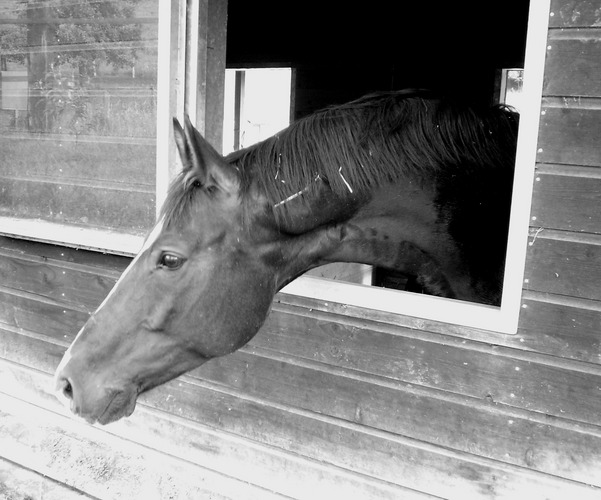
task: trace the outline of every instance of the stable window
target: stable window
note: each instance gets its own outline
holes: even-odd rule
[[[373,271],[369,266],[336,264],[310,272],[287,285],[282,291],[286,293],[319,299],[327,310],[329,303],[343,305],[332,310],[343,310],[346,305],[418,318],[412,324],[419,328],[423,319],[438,321],[514,335],[517,330],[528,233],[528,227],[542,90],[549,5],[548,1],[531,2],[530,6],[524,70],[514,69],[503,71],[500,100],[519,109],[520,115],[515,174],[502,299],[500,307],[495,307],[395,290],[368,285],[373,279]]]
[[[317,299],[324,309],[341,311],[347,305],[375,311],[374,315],[378,318],[378,311],[418,318],[413,324],[419,327],[422,319],[438,321],[510,334],[516,333],[519,313],[535,159],[541,98],[547,24],[549,5],[548,1],[530,3],[525,62],[525,68],[500,69],[496,96],[490,96],[493,100],[513,107],[520,112],[520,122],[506,264],[501,305],[496,307],[390,289],[385,287],[397,288],[394,276],[378,279],[376,270],[370,266],[361,264],[336,263],[311,270],[285,287],[283,293]],[[275,130],[261,136],[253,136],[245,127],[252,121],[255,125],[265,121],[265,110],[287,108],[278,103],[275,107],[270,100],[261,101],[260,97],[247,91],[249,72],[233,69],[226,85],[226,127],[224,148],[226,152],[248,146],[272,134]],[[258,109],[251,121],[246,114],[247,109]]]
[[[199,63],[199,3],[146,1],[26,2],[4,1],[0,10],[0,161],[0,233],[31,239],[134,255],[152,222],[176,168],[170,116],[182,116],[185,105],[192,118],[208,116],[209,105],[194,94],[203,86],[197,84],[207,66]],[[292,282],[282,292],[318,299],[325,308],[334,303],[378,311],[509,333],[516,332],[521,294],[539,119],[549,0],[531,2],[522,93],[518,104],[521,114],[503,300],[499,308],[371,286],[372,270],[367,266],[356,265],[315,271]],[[276,131],[266,127],[261,118],[250,118],[252,81],[262,70],[234,70],[229,78],[233,85],[231,136],[225,143],[225,151],[247,145]],[[289,115],[290,101],[273,107]],[[507,72],[507,81],[519,82],[519,75]],[[291,82],[284,83],[290,100]],[[511,95],[511,82],[504,89]]]
[[[136,252],[142,238],[154,222],[156,210],[157,114],[160,93],[158,87],[159,55],[159,1],[155,0],[93,2],[24,2],[15,0],[3,2],[0,12],[0,153],[1,163],[0,232],[42,241],[53,241],[79,246],[128,253]]]

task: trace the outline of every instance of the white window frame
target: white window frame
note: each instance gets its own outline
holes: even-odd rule
[[[473,303],[375,287],[340,282],[305,276],[298,278],[283,289],[284,293],[308,297],[324,301],[447,323],[507,334],[516,334],[521,304],[534,176],[541,105],[548,25],[550,12],[550,0],[530,0],[523,86],[524,106],[521,111],[516,154],[516,163],[502,299],[500,307],[481,305]]]
[[[158,5],[158,63],[157,86],[156,188],[156,208],[158,212],[166,195],[174,167],[168,168],[175,163],[175,149],[172,137],[171,116],[183,116],[185,71],[184,52],[181,48],[186,46],[186,1],[180,0],[165,1],[159,0]],[[0,235],[23,239],[130,256],[137,254],[143,243],[144,237],[108,230],[89,227],[81,227],[48,221],[11,217],[0,217]]]

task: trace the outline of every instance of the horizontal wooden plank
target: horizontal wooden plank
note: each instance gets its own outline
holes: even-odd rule
[[[360,329],[317,318],[282,315],[276,311],[252,343],[253,346],[264,347],[307,359],[316,359],[334,366],[361,370],[368,373],[456,393],[464,394],[483,400],[487,398],[508,405],[535,409],[560,416],[565,415],[578,420],[595,422],[598,408],[589,406],[596,387],[589,387],[590,395],[582,394],[582,375],[568,373],[569,367],[557,371],[530,362],[527,353],[516,353],[516,360],[509,356],[499,357],[492,348],[489,353],[496,368],[505,378],[499,379],[485,354],[470,352],[469,346],[449,347],[448,341],[438,346],[434,338],[424,341],[402,338],[401,331],[390,333],[375,332],[372,328]],[[65,308],[58,304],[39,302],[30,297],[16,296],[1,301],[3,322],[15,329],[24,328],[51,341],[43,351],[27,348],[17,334],[12,337],[5,334],[4,352],[8,359],[19,359],[30,366],[36,366],[45,359],[51,365],[56,366],[66,345],[72,341],[76,333],[87,319],[87,314]],[[527,340],[533,338],[557,355],[573,351],[572,358],[597,363],[601,361],[595,348],[600,316],[598,311],[583,311],[577,308],[560,308],[532,301],[523,312],[525,316],[523,337],[515,341],[522,347],[528,346]],[[525,364],[530,369],[526,372],[515,373],[514,369]],[[548,332],[540,318],[548,319],[552,327]],[[539,386],[538,380],[547,380],[546,391]],[[576,398],[582,395],[589,403],[581,405]],[[546,398],[555,402],[550,407]],[[523,379],[529,377],[528,383],[524,384]],[[508,376],[514,373],[514,381]]]
[[[58,302],[65,302],[68,308],[93,311],[104,298],[122,271],[131,262],[128,258],[70,249],[64,247],[0,238],[0,282],[7,287],[51,298]],[[508,336],[455,328],[442,324],[425,323],[422,328],[435,332],[460,336],[527,351],[596,363],[600,361],[595,349],[589,346],[595,343],[598,335],[598,313],[578,304],[571,305],[542,302],[531,297],[523,302],[529,306],[523,309],[518,336]],[[275,303],[274,312],[291,311],[300,316],[307,314],[319,318],[319,304],[307,299],[292,297],[301,307]],[[332,321],[361,324],[360,311],[345,306],[344,315],[334,314],[324,315]],[[365,327],[369,328],[382,322],[415,329],[415,325],[410,319],[384,313],[377,324],[368,322]],[[570,324],[566,325],[561,318],[570,318]],[[67,329],[75,332],[79,323]],[[549,318],[556,318],[552,321],[544,321]],[[278,301],[286,296],[279,296]]]
[[[597,363],[598,359],[594,351],[589,350],[590,341],[597,337],[598,329],[588,330],[586,326],[590,324],[588,301],[580,299],[571,299],[571,304],[565,304],[565,297],[561,297],[561,303],[555,302],[558,316],[574,318],[580,330],[575,330],[574,335],[582,334],[581,342],[577,343],[571,338],[564,336],[565,332],[560,327],[543,332],[536,329],[536,316],[529,316],[535,324],[521,319],[517,335],[504,335],[450,324],[391,314],[342,304],[324,304],[316,299],[278,294],[272,309],[272,315],[282,312],[305,316],[312,316],[318,321],[326,320],[339,322],[346,325],[374,329],[378,329],[383,324],[400,328],[405,332],[409,331],[414,336],[425,338],[442,335],[486,343],[492,345],[508,347],[533,354],[539,353],[554,356],[558,359],[563,358]],[[551,294],[538,294],[525,290],[523,302],[546,303]],[[525,309],[521,308],[521,316],[525,314]]]
[[[597,399],[596,394],[601,383],[599,368],[585,364],[558,362],[551,358],[509,349],[445,337],[413,338],[412,332],[390,329],[384,326],[365,329],[343,325],[309,317],[303,319],[271,314],[267,324],[252,342],[253,346],[265,348],[306,359],[421,386],[496,402],[510,406],[568,418],[597,425],[601,423],[598,415],[601,410],[594,402],[592,407],[587,398]]]
[[[601,301],[601,289],[598,285],[601,281],[601,238],[597,235],[581,235],[550,230],[533,228],[533,232],[528,248],[525,276],[527,280],[526,289],[530,290],[593,300]]]
[[[106,428],[111,432],[144,442],[151,437],[152,448],[165,438],[167,431],[170,443],[165,449],[172,453],[176,450],[185,451],[188,461],[209,464],[216,469],[235,471],[245,480],[250,476],[252,482],[268,480],[272,486],[277,482],[278,490],[295,498],[332,498],[342,493],[353,498],[420,498],[424,496],[401,487],[394,488],[392,484],[368,480],[368,476],[342,472],[349,467],[388,476],[393,483],[411,483],[413,489],[420,489],[447,498],[466,498],[479,497],[512,498],[530,491],[529,498],[561,498],[567,494],[582,494],[581,498],[594,498],[600,491],[582,484],[508,465],[401,438],[393,439],[387,434],[301,411],[287,411],[283,408],[268,408],[266,414],[256,402],[243,397],[212,392],[218,396],[209,399],[213,413],[226,421],[226,425],[236,424],[236,433],[245,429],[253,435],[259,431],[270,438],[272,446],[248,446],[245,439],[232,437],[232,432],[211,432],[200,424],[186,423],[180,418],[171,418],[166,428],[160,421],[165,415],[156,411],[146,411],[141,406],[132,418]],[[179,414],[197,419],[212,418],[210,414],[198,414],[198,409],[186,407],[192,399],[184,386],[171,384],[170,393],[151,392],[144,400],[148,404],[171,405]],[[17,374],[16,378],[26,383],[28,392],[33,387],[45,387],[47,383]],[[319,476],[306,476],[308,464],[332,464],[319,466]],[[306,452],[319,458],[317,462],[294,458]],[[284,466],[283,460],[294,461],[286,468],[274,469],[274,465]],[[364,479],[364,489],[356,490],[359,477]],[[332,474],[337,475],[335,484],[327,483]],[[274,455],[275,445],[282,446],[283,450]],[[22,393],[18,385],[7,388]],[[379,485],[378,496],[374,495],[374,485]],[[384,464],[385,470],[378,470]]]
[[[564,358],[582,361],[590,363],[601,364],[601,340],[598,335],[601,330],[601,303],[592,301],[586,301],[550,295],[525,292],[522,305],[518,335],[504,338],[504,345],[508,345],[507,341],[518,344],[520,348]]]
[[[50,500],[77,500],[92,499],[94,498],[80,491],[74,489],[41,473],[37,473],[31,470],[27,467],[20,466],[15,463],[4,459],[0,457],[0,497],[4,500],[35,500],[39,499]],[[0,435],[4,430],[0,426]],[[0,415],[5,415],[1,410]]]
[[[317,405],[322,408],[329,408],[326,403],[332,399],[333,408],[340,413],[330,410],[336,418],[341,418],[357,424],[377,427],[377,422],[381,420],[382,426],[387,425],[394,432],[395,426],[399,426],[403,435],[408,434],[414,438],[422,432],[425,437],[429,435],[439,437],[436,433],[436,428],[419,427],[419,419],[424,420],[423,415],[449,415],[448,408],[461,406],[460,402],[447,398],[437,399],[429,396],[423,401],[416,396],[408,396],[409,400],[413,402],[407,404],[408,423],[404,429],[400,424],[403,415],[398,414],[393,417],[386,416],[386,412],[390,412],[390,408],[383,404],[381,400],[398,401],[398,398],[392,398],[389,391],[398,391],[397,388],[380,389],[381,385],[372,381],[362,380],[365,390],[358,391],[364,399],[360,399],[352,406],[352,393],[357,390],[352,380],[348,380],[350,375],[346,372],[341,375],[327,371],[324,379],[323,372],[312,367],[300,366],[298,362],[291,358],[274,355],[273,359],[263,356],[252,355],[252,349],[230,358],[240,361],[239,368],[232,370],[232,365],[226,365],[222,371],[229,374],[233,377],[237,376],[248,385],[238,388],[235,384],[230,386],[234,390],[238,390],[242,398],[252,397],[257,398],[262,397],[269,401],[270,393],[276,395],[277,405],[281,405],[285,402],[293,407],[295,402],[284,398],[302,385],[303,380],[313,381],[312,389],[314,385],[324,385],[325,393],[309,397],[304,390],[297,394],[298,399],[296,404],[300,405],[304,401],[311,401],[315,400]],[[301,342],[307,345],[302,349],[308,349],[307,353],[301,355],[307,360],[316,359],[321,363],[325,361],[328,365],[340,367],[346,370],[364,370],[364,366],[368,365],[377,366],[381,359],[382,353],[378,351],[378,346],[383,345],[384,350],[389,350],[388,359],[392,359],[395,353],[401,353],[397,358],[397,369],[401,366],[401,374],[412,373],[414,383],[421,384],[426,387],[440,388],[440,382],[436,385],[436,379],[451,374],[450,387],[458,380],[468,381],[468,374],[473,366],[456,369],[451,363],[460,361],[457,356],[458,346],[448,342],[437,344],[437,337],[432,337],[430,342],[424,341],[410,343],[406,338],[396,346],[396,350],[392,350],[390,342],[381,342],[379,338],[375,338],[373,346],[367,342],[368,336],[378,335],[378,331],[371,323],[364,329],[349,328],[335,321],[330,321],[330,326],[323,326],[324,322],[320,319],[312,318],[300,321],[296,318],[284,321],[281,326],[292,335],[298,335],[297,339],[290,342],[290,338],[277,340],[276,344],[284,341],[291,346],[281,350],[287,354],[298,357],[297,342]],[[520,384],[522,380],[532,379],[527,383],[528,387],[523,391],[527,396],[530,391],[534,395],[537,389],[535,382],[540,380],[551,381],[551,385],[556,383],[556,379],[565,378],[565,384],[560,387],[558,392],[560,402],[556,408],[560,408],[557,416],[573,418],[572,408],[566,413],[561,411],[561,405],[567,401],[569,405],[579,406],[581,401],[587,401],[596,398],[593,393],[582,393],[582,383],[581,378],[586,378],[591,385],[591,392],[596,379],[585,372],[570,375],[567,371],[553,366],[549,367],[528,363],[528,368],[535,366],[523,378],[519,375],[512,378],[507,375],[515,368],[517,361],[507,356],[497,356],[494,349],[485,352],[481,349],[476,351],[477,356],[482,358],[483,362],[477,361],[474,366],[480,367],[470,374],[476,381],[472,387],[479,385],[482,373],[486,373],[486,382],[479,387],[485,387],[489,382],[491,377],[497,377],[502,373],[500,383]],[[512,447],[516,463],[525,463],[533,468],[542,467],[554,467],[567,477],[583,477],[591,475],[586,467],[576,467],[568,461],[560,461],[558,457],[559,449],[547,453],[541,452],[536,456],[536,450],[549,450],[548,445],[541,446],[539,441],[535,440],[537,444],[529,454],[526,450],[517,451]],[[40,357],[51,367],[57,363],[64,345],[60,345],[48,351],[27,348],[26,343],[20,342],[18,338],[12,340],[8,337],[4,337],[6,341],[6,346],[16,346],[20,351],[15,354],[15,351],[4,351],[11,360],[20,355],[24,360],[29,359],[33,366],[38,366]],[[478,429],[483,427],[483,421],[477,422],[470,420],[472,413],[479,414],[470,407],[469,411],[460,411],[450,412],[454,416],[450,426],[453,430],[459,421],[463,426],[459,435],[464,434],[464,442],[461,446],[468,450],[470,436],[464,429]],[[560,443],[565,440],[546,430],[543,423],[529,423],[533,426],[541,425],[540,432],[536,433],[529,428],[527,419],[523,418],[518,426],[523,429],[515,435],[522,437],[518,439],[514,436],[513,441],[529,442],[526,438],[527,434],[534,435],[539,439],[546,434],[552,436],[552,440]],[[429,369],[433,366],[433,375],[428,374],[426,370],[409,369],[406,358],[402,358],[403,351],[410,352],[418,352],[418,356],[412,359],[416,364]],[[60,319],[61,315],[43,310],[39,318],[45,317],[50,313],[50,317],[57,317],[56,326],[50,329],[59,339],[59,335],[64,335]],[[488,445],[488,449],[494,449],[494,440],[484,444],[472,441],[471,448],[476,453],[485,456],[483,451]],[[508,417],[506,413],[493,411],[499,420],[494,428],[501,428],[502,419],[513,420],[512,425],[516,425],[516,416]],[[37,306],[26,306],[17,302],[16,310],[34,313],[38,310]],[[231,428],[218,427],[223,419],[221,410],[214,412],[216,428],[223,430]],[[324,337],[334,337],[336,342],[330,343],[326,340],[312,338],[315,333],[316,324],[319,328],[318,333]],[[539,391],[541,395],[539,401],[543,398],[552,398],[556,395],[553,390],[544,391],[544,389]],[[573,446],[574,453],[578,452],[582,443],[577,439],[566,447]],[[266,347],[260,347],[259,343],[254,344],[262,349],[268,348],[277,352],[279,348],[270,341]],[[586,454],[585,464],[594,463],[596,459],[594,454]],[[595,316],[590,316],[587,329],[594,331]],[[570,387],[575,387],[575,393],[571,399],[564,397]],[[213,399],[207,396],[207,414],[214,406]],[[41,301],[46,305],[58,310],[62,304]],[[397,328],[396,333],[389,332],[385,334],[396,337],[402,337],[403,331]],[[339,392],[346,395],[339,397],[345,404],[339,406],[334,395]],[[36,300],[24,293],[24,296],[16,296],[20,300]],[[362,364],[357,361],[362,350],[366,359]],[[239,414],[235,414],[237,421],[241,420],[245,410],[240,410]],[[442,433],[442,440],[453,434],[449,430]],[[354,337],[362,340],[348,348]],[[267,384],[262,388],[262,381],[272,379],[271,385]],[[432,405],[432,400],[443,402],[437,407]],[[487,356],[490,362],[488,368],[488,373],[485,369]],[[421,351],[433,352],[433,356],[424,355]],[[174,406],[167,409],[177,414],[176,407]],[[536,405],[530,408],[537,412],[541,411]],[[16,317],[26,319],[27,314],[20,314]],[[190,415],[199,408],[190,407]],[[412,427],[417,430],[412,436],[409,431]],[[72,324],[73,318],[66,319],[66,324]],[[370,395],[370,390],[374,391],[374,387],[378,387],[374,395]],[[469,345],[464,350],[469,352],[473,346]],[[497,363],[499,358],[505,358],[505,362]],[[445,349],[451,352],[450,356],[443,353]],[[441,370],[437,367],[441,364],[447,367]],[[307,329],[310,319],[314,325]],[[253,379],[257,372],[261,373],[260,377]],[[457,385],[461,387],[468,387],[467,383]],[[465,370],[465,376],[456,374]],[[388,366],[393,368],[392,361],[388,361]],[[236,422],[227,424],[235,428]],[[261,357],[266,358],[268,362],[260,361]],[[252,393],[257,390],[263,390],[263,393]],[[390,373],[383,375],[391,379]],[[523,360],[523,353],[517,358]],[[321,411],[317,408],[313,408],[314,412]],[[432,426],[436,423],[437,419],[433,419]],[[490,394],[492,400],[497,395]],[[215,380],[214,382],[224,383],[223,381]],[[192,391],[198,399],[198,393]],[[251,429],[244,432],[256,432]],[[453,392],[448,390],[443,386],[444,391]],[[222,408],[224,413],[229,410]],[[319,350],[325,348],[325,353]],[[80,255],[75,251],[73,255]],[[15,334],[22,335],[17,332],[11,332]],[[359,414],[359,421],[355,416]],[[210,395],[215,392],[211,389]],[[485,408],[479,411],[486,412]],[[591,411],[588,407],[585,412]],[[433,343],[436,347],[431,349]],[[404,372],[402,366],[405,362]],[[536,332],[531,335],[536,337]],[[258,341],[262,337],[256,337]],[[548,367],[551,371],[545,371]],[[346,392],[342,391],[346,386]],[[402,406],[401,402],[396,406]],[[570,439],[564,439],[569,443]],[[230,384],[229,378],[226,383]],[[277,319],[276,315],[271,317]],[[183,399],[179,397],[178,402]],[[323,359],[318,358],[323,355]],[[265,415],[270,415],[269,411]],[[459,449],[460,445],[455,445]]]
[[[537,161],[546,163],[592,166],[601,167],[601,143],[598,132],[601,128],[601,101],[583,104],[577,100],[553,101],[545,99],[540,123]]]
[[[280,495],[255,486],[202,468],[162,453],[158,453],[136,443],[116,438],[108,434],[84,428],[79,424],[32,405],[28,405],[0,393],[3,408],[0,412],[0,452],[14,462],[34,470],[24,478],[32,482],[18,484],[18,495],[8,495],[1,498],[18,499],[124,498],[145,500],[167,498],[190,499],[209,498],[217,500],[266,498],[272,500],[285,498]],[[4,484],[13,485],[19,477],[12,476]],[[0,495],[4,493],[0,484]]]
[[[141,247],[145,238],[143,234],[128,233],[98,226],[66,224],[49,220],[0,216],[0,234],[7,235],[25,240],[29,240],[51,244],[60,244],[65,247],[70,247],[76,249],[90,249],[105,253],[109,252],[130,257],[135,255]]]
[[[601,29],[594,29],[585,33],[581,30],[550,31],[545,64],[545,76],[543,88],[543,95],[560,96],[580,96],[601,97],[601,42]]]
[[[582,428],[564,421],[561,427],[550,424],[551,419],[537,418],[527,411],[518,412],[496,404],[419,388],[412,384],[396,384],[332,371],[315,363],[289,364],[282,370],[281,360],[246,356],[242,354],[220,360],[205,369],[198,370],[196,376],[242,391],[246,397],[254,397],[339,418],[366,426],[441,446],[593,484],[599,484],[601,476],[591,472],[601,460],[597,448],[601,441],[601,428]],[[576,464],[564,458],[574,452],[585,458]],[[494,433],[482,435],[481,429],[495,429]]]
[[[6,360],[17,363],[21,365],[42,370],[49,374],[54,372],[60,361],[69,343],[60,343],[41,335],[9,328],[0,324],[0,358]]]
[[[550,11],[550,26],[559,28],[564,27],[580,27],[601,26],[601,15],[599,11],[599,5],[597,0],[552,0]]]
[[[0,288],[0,325],[5,325],[11,328],[48,336],[48,338],[60,343],[66,343],[71,342],[77,332],[89,317],[89,313],[50,300],[40,300],[25,294],[15,294]]]
[[[405,487],[444,497],[450,494],[455,497],[462,492],[467,496],[487,487],[499,471],[493,472],[496,464],[485,462],[475,456],[462,454],[402,437],[315,413],[273,404],[262,404],[243,393],[233,394],[194,390],[192,394],[199,395],[203,408],[199,409],[184,384],[163,394],[156,390],[143,399],[147,404],[159,406],[178,415],[211,423],[224,432],[233,433],[264,442],[268,445],[319,461]],[[440,482],[437,486],[429,484],[432,477],[437,477]]]
[[[536,357],[527,353],[474,343],[447,337],[416,338],[409,332],[393,327],[374,327],[364,328],[348,327],[333,321],[293,315],[272,314],[265,326],[252,342],[252,346],[266,348],[303,359],[316,360],[335,367],[356,370],[372,375],[499,403],[513,407],[534,410],[587,423],[600,424],[601,400],[595,396],[601,383],[601,373],[586,365],[558,363],[552,358]],[[0,294],[1,318],[8,329],[24,329],[47,337],[50,342],[67,346],[87,318],[87,314],[48,302],[38,302],[34,297]],[[31,351],[32,362],[46,354]]]
[[[379,446],[374,451],[367,443],[363,434],[359,435],[359,443],[355,443],[355,438],[350,445],[345,438],[347,425],[338,429],[339,421],[314,415],[309,418],[317,418],[317,422],[305,421],[301,416],[310,417],[306,412],[295,411],[282,413],[278,408],[274,409],[255,400],[249,400],[245,394],[239,396],[216,392],[206,392],[190,386],[184,383],[167,392],[155,391],[142,399],[147,403],[157,407],[167,408],[175,414],[188,417],[201,422],[216,426],[217,431],[250,437],[254,440],[264,440],[274,446],[280,446],[286,450],[291,450],[296,454],[309,454],[331,463],[352,463],[352,469],[366,467],[374,471],[380,466],[378,462]],[[554,457],[573,470],[580,468],[583,476],[587,478],[587,483],[596,481],[593,465],[598,459],[591,458],[587,450],[575,448],[581,458],[573,461],[565,460],[566,455],[551,454],[545,458],[546,448],[536,449],[531,447],[526,454],[526,460],[533,464],[545,460],[552,464]],[[392,460],[391,466],[396,467],[406,460],[411,460],[416,457],[412,451],[399,454],[395,453],[395,445],[391,444],[388,448],[391,454],[385,461]],[[427,476],[432,473],[431,464],[426,459],[418,469]],[[451,466],[455,457],[443,448],[438,450],[444,454]],[[194,406],[192,394],[204,403],[200,409]],[[334,426],[329,430],[320,428],[324,422],[329,422]],[[525,440],[535,446],[538,442],[535,436]],[[512,427],[513,421],[509,419],[503,427]],[[354,459],[346,457],[349,447],[354,451],[350,452]],[[405,479],[399,476],[394,481],[404,483]],[[571,450],[571,441],[563,452]],[[431,438],[437,441],[438,431]],[[414,442],[415,446],[431,448]],[[478,444],[474,444],[473,451],[477,451]],[[355,446],[360,446],[360,451],[355,450]],[[549,433],[549,438],[553,439],[553,433]],[[367,456],[367,464],[362,463]],[[439,477],[435,471],[433,477]],[[464,481],[462,476],[458,482]],[[489,484],[484,479],[483,484]],[[317,435],[315,440],[310,438]],[[409,444],[413,442],[404,440]]]
[[[326,322],[309,317],[285,316],[273,314],[264,329],[267,333],[260,333],[252,344],[279,350],[284,353],[322,361],[332,365],[364,370],[374,374],[480,398],[491,397],[496,401],[513,406],[528,404],[529,398],[534,398],[532,403],[548,413],[560,414],[558,406],[548,407],[539,388],[531,385],[521,386],[519,392],[512,392],[510,386],[490,372],[486,353],[473,353],[457,341],[449,354],[449,341],[444,339],[419,340],[401,336],[402,331],[376,332],[370,327],[362,329],[346,328],[335,322]],[[36,298],[25,296],[13,296],[9,294],[1,300],[3,324],[13,328],[23,328],[63,345],[69,344],[87,318],[87,313],[70,309],[62,305],[49,302],[38,302]],[[495,354],[493,359],[500,372],[507,373],[515,369],[515,362],[509,354],[502,358]],[[474,370],[481,371],[487,376],[478,377],[477,382],[470,382]],[[587,405],[574,405],[577,409],[595,414],[596,408],[589,410]],[[540,373],[541,379],[556,378],[547,373]],[[556,405],[566,404],[565,400],[560,397],[555,400]],[[563,386],[562,393],[570,392],[568,387]],[[586,421],[593,417],[575,417]],[[528,360],[528,356],[521,354],[519,358]],[[417,352],[421,355],[416,358],[413,352]],[[33,359],[40,354],[32,353]]]
[[[201,423],[229,432],[234,432],[275,445],[270,430],[248,428],[235,414],[230,417],[231,398],[224,402],[224,396],[213,392],[226,389],[265,407],[260,412],[268,418],[270,406],[298,408],[445,447],[601,486],[601,479],[590,472],[601,466],[601,458],[595,451],[601,448],[601,430],[568,422],[574,412],[558,412],[561,422],[524,411],[518,411],[494,401],[494,397],[469,398],[447,391],[422,389],[415,384],[362,375],[358,372],[330,368],[325,365],[259,351],[259,355],[251,353],[258,348],[251,348],[212,362],[197,370],[192,377],[181,377],[177,383],[177,394],[173,394],[173,385],[158,389],[151,395],[157,407],[187,418],[199,418]],[[53,371],[65,347],[46,346],[43,340],[23,338],[13,332],[5,332],[0,339],[0,350],[8,360]],[[580,391],[574,375],[548,372],[543,385],[532,371],[525,371],[533,392],[538,392],[569,406],[561,392]],[[504,376],[502,383],[511,387],[515,364],[499,370]],[[548,389],[553,381],[565,378],[565,386],[551,393]],[[540,401],[526,402],[526,408],[540,412]],[[495,428],[494,434],[479,435],[482,428]],[[474,379],[491,376],[476,370],[472,374]],[[575,462],[564,457],[578,454],[584,458]],[[423,358],[415,363],[424,363],[422,371],[428,371]],[[365,362],[377,363],[377,358],[373,357]],[[594,384],[594,377],[586,378]],[[212,382],[208,388],[205,381]]]
[[[247,495],[240,487],[231,498],[276,498],[280,494],[290,498],[307,499],[356,498],[379,500],[434,498],[427,494],[382,481],[330,464],[305,458],[295,453],[240,437],[228,432],[219,431],[176,415],[187,411],[175,411],[171,414],[151,408],[151,404],[140,404],[132,417],[102,428],[94,428],[70,419],[58,423],[58,431],[67,439],[83,437],[84,447],[77,446],[74,451],[76,457],[86,453],[89,444],[92,452],[107,442],[111,443],[111,436],[98,436],[105,433],[130,441],[128,449],[117,441],[114,445],[117,457],[108,452],[99,463],[118,459],[121,452],[137,448],[134,442],[149,449],[142,453],[150,456],[149,465],[153,465],[154,460],[167,460],[171,457],[178,457],[198,467],[195,471],[189,471],[189,480],[204,478],[208,486],[221,474],[247,483]],[[11,382],[0,387],[0,400],[3,408],[17,406],[20,400],[64,414],[57,401],[48,391],[48,376],[34,370],[26,369],[0,361],[0,378]],[[218,394],[209,401],[218,409],[239,419],[245,410],[249,413],[248,424],[255,429],[260,429],[254,415],[253,405],[241,398],[231,398],[220,403]],[[81,473],[85,482],[91,471],[86,471],[87,459],[82,464],[62,454],[53,464],[54,470],[66,475],[64,479],[77,484]],[[156,391],[151,393],[155,398],[173,401],[184,394],[175,381],[171,393]],[[290,435],[287,442],[292,445],[304,427],[294,427],[298,419],[292,418]],[[41,416],[34,415],[42,424],[53,424],[57,419],[53,413],[47,412]],[[223,479],[216,492],[230,498]],[[195,420],[202,420],[203,415],[195,414]],[[27,415],[28,407],[18,413]],[[267,420],[266,427],[273,425]],[[34,452],[38,449],[33,442]],[[156,452],[165,457],[160,459]],[[118,480],[122,477],[116,472]]]
[[[519,480],[511,471],[519,474],[518,469],[496,462],[479,459],[474,455],[461,453],[409,439],[398,437],[394,438],[386,433],[377,432],[364,425],[353,425],[316,414],[309,414],[299,410],[277,417],[275,408],[259,411],[256,405],[240,406],[241,399],[224,400],[227,406],[217,412],[223,422],[226,418],[234,419],[227,429],[234,428],[241,433],[244,426],[253,435],[257,433],[257,427],[274,445],[290,447],[295,453],[310,454],[319,460],[345,467],[351,467],[365,474],[375,475],[388,481],[397,482],[409,487],[448,498],[486,497],[490,495],[492,486],[495,494],[502,498],[508,494],[498,480],[500,471],[492,473],[482,471],[481,467],[485,465],[503,470],[502,477],[516,489],[511,494],[529,490],[527,483],[534,478]],[[180,405],[191,399],[171,392],[175,405]],[[388,407],[389,413],[400,407],[394,404]],[[441,484],[434,486],[429,483],[435,478]],[[446,418],[453,419],[460,416],[447,413]],[[337,398],[336,392],[330,392],[330,398]],[[303,418],[312,418],[311,423],[305,422]],[[526,469],[520,469],[523,474],[529,475]],[[591,455],[586,451],[586,462]],[[211,406],[216,410],[216,402]],[[227,407],[227,417],[223,413]],[[448,478],[451,473],[455,479]],[[522,483],[519,487],[514,481]],[[431,416],[422,415],[423,419]],[[245,393],[239,397],[247,397]],[[277,423],[281,417],[283,422]],[[380,440],[385,438],[386,444]],[[466,476],[466,469],[470,471]]]
[[[601,169],[596,168],[566,167],[551,165],[541,165],[536,174],[531,213],[532,225],[554,229],[601,234],[601,221],[598,215],[598,208],[601,204]]]
[[[38,242],[0,236],[0,250],[8,255],[11,254],[16,257],[20,256],[33,262],[50,261],[56,261],[57,265],[66,265],[76,268],[86,271],[95,269],[99,275],[107,275],[107,273],[121,273],[127,266],[131,262],[131,258],[115,255],[77,249],[67,248],[60,245],[47,244]]]
[[[97,307],[112,288],[120,275],[118,271],[101,270],[97,268],[71,264],[42,257],[30,258],[0,249],[0,282],[3,288],[33,294],[52,299],[57,302],[64,303],[73,308],[91,312]]]

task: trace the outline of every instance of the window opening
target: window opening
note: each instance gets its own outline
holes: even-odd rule
[[[548,19],[549,2],[531,2],[530,8],[525,61],[525,71],[519,68],[513,68],[502,71],[502,80],[499,94],[490,97],[515,108],[521,113],[516,160],[516,167],[502,301],[500,307],[483,305],[366,285],[374,281],[375,271],[369,266],[357,264],[335,264],[313,270],[289,284],[282,291],[289,294],[311,297],[324,301],[325,307],[330,302],[478,328],[506,333],[516,333],[520,304],[533,176],[538,132],[538,117],[540,109],[547,23],[540,23],[540,19]],[[392,281],[405,278],[388,275],[387,280]],[[244,109],[250,105],[246,100],[242,103]],[[239,87],[245,82],[238,81]],[[244,122],[242,114],[240,124]]]
[[[253,68],[249,69],[226,69],[224,113],[224,134],[223,153],[227,154],[235,150],[247,147],[273,135],[290,124],[291,90],[292,72],[291,68]]]
[[[509,69],[503,69],[500,71],[498,85],[499,89],[498,102],[510,106],[520,112],[521,109],[525,109],[523,103],[523,86],[524,70],[521,68],[513,68]]]

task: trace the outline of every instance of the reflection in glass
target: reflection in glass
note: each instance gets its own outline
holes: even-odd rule
[[[0,216],[104,229],[143,235],[154,221],[155,207],[155,166],[158,0],[102,1],[87,1],[74,2],[62,0],[27,2],[13,0],[0,2],[0,134],[1,179]]]

